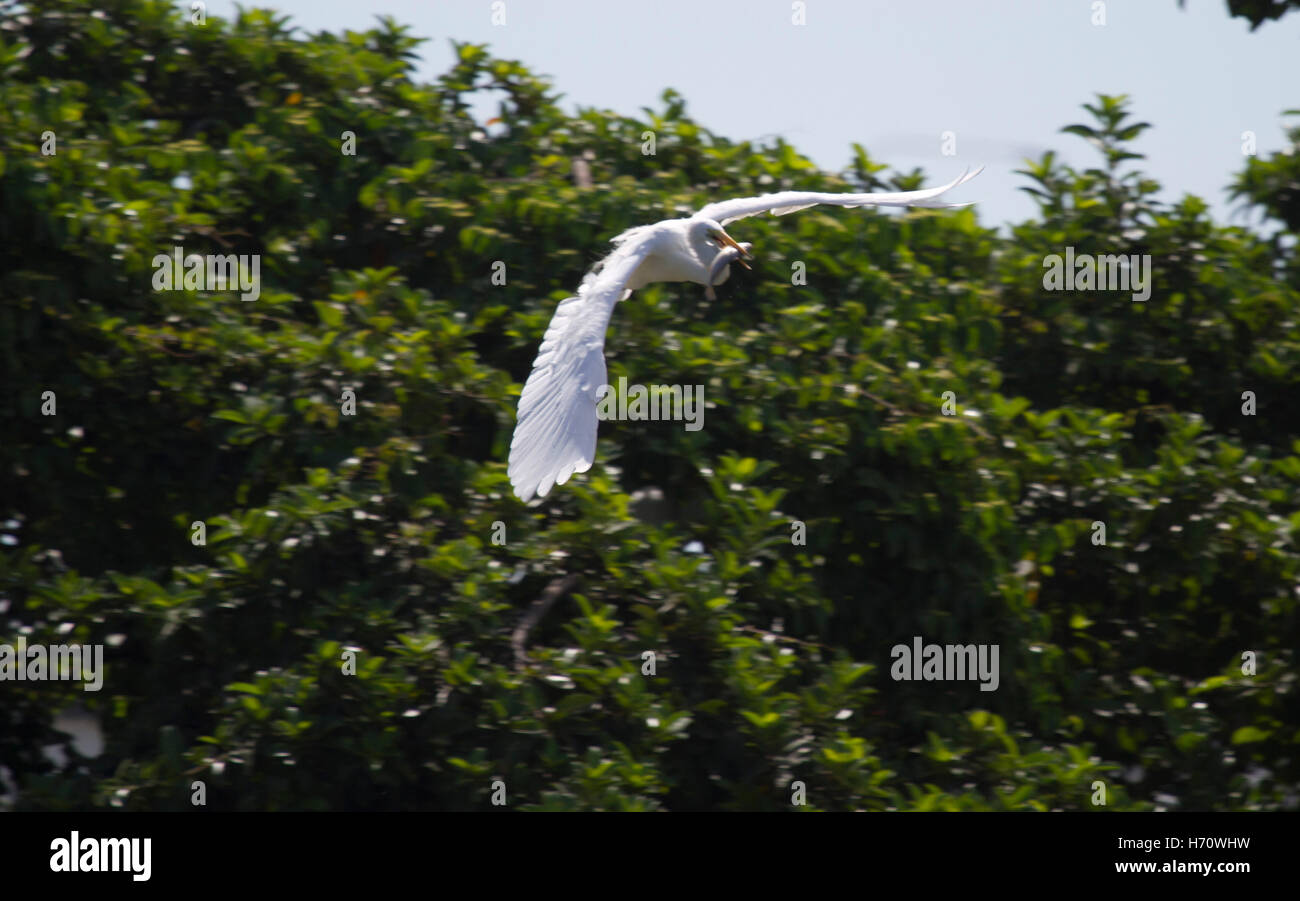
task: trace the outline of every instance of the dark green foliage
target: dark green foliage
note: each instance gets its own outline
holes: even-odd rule
[[[1251,32],[1266,22],[1280,19],[1288,13],[1300,8],[1300,0],[1227,0],[1227,9],[1231,16],[1246,19],[1250,24]],[[1184,7],[1187,0],[1179,0],[1179,6]]]
[[[788,188],[842,191],[896,186],[864,150],[842,178],[820,172],[788,144],[730,143],[691,120],[674,92],[640,121],[590,109],[568,116],[545,81],[475,45],[459,45],[457,65],[431,86],[408,80],[414,41],[390,21],[365,34],[291,36],[284,22],[260,11],[195,27],[165,2],[33,2],[0,20],[0,431],[0,642],[108,642],[103,692],[67,683],[0,683],[0,762],[18,782],[18,808],[190,808],[191,781],[205,780],[213,809],[489,809],[492,780],[504,779],[511,809],[790,809],[791,781],[805,782],[810,809],[1093,809],[1094,781],[1107,783],[1108,809],[1293,807],[1300,770],[1295,658],[1300,577],[1300,330],[1293,155],[1249,162],[1237,190],[1289,229],[1281,239],[1214,224],[1196,197],[1161,206],[1129,145],[1140,132],[1123,98],[1100,97],[1071,132],[1098,147],[1099,167],[1076,172],[1047,155],[1024,170],[1040,214],[1004,237],[979,225],[975,212],[820,211],[737,222],[732,233],[756,244],[755,272],[734,274],[710,305],[698,285],[652,285],[618,308],[607,346],[611,381],[704,385],[709,406],[700,432],[662,421],[602,424],[597,465],[530,509],[512,498],[504,469],[518,394],[550,315],[619,231],[724,198]],[[256,303],[228,292],[152,291],[152,258],[180,243],[187,253],[261,253],[263,286]],[[917,635],[934,642],[999,644],[1001,684],[893,681],[889,649]],[[1065,250],[1152,255],[1153,295],[1043,290],[1043,258]],[[103,718],[105,754],[56,767],[42,756],[57,711],[78,701]],[[566,575],[578,578],[527,636],[523,661],[511,636],[533,601]],[[475,93],[502,97],[498,124],[472,120]],[[652,487],[666,499],[656,516],[631,495]],[[585,155],[596,187],[580,188],[569,173]],[[58,416],[40,415],[43,391],[56,392]],[[1242,416],[1242,392],[1256,392],[1258,415]],[[44,131],[57,134],[58,155],[40,154]],[[794,261],[807,265],[807,286],[790,285]],[[508,285],[490,283],[496,260],[508,264]],[[1258,675],[1242,675],[1245,651],[1258,653]],[[357,155],[339,154],[345,131],[356,133]],[[207,523],[207,545],[190,543],[196,520]],[[642,675],[644,652],[657,653],[657,675]],[[948,390],[962,415],[940,413]],[[358,415],[339,415],[348,388]]]
[[[1247,166],[1231,187],[1234,198],[1245,200],[1263,209],[1269,215],[1284,223],[1291,234],[1300,233],[1300,156],[1293,151],[1288,153],[1275,153],[1264,159],[1253,156],[1247,162]],[[1292,118],[1286,133],[1293,149],[1300,141],[1300,120]],[[1290,117],[1300,116],[1300,110],[1288,110],[1286,115]]]

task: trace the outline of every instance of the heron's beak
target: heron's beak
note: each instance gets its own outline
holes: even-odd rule
[[[748,258],[751,256],[746,247],[740,244],[724,232],[722,232],[719,240],[722,245],[737,249],[743,258]]]

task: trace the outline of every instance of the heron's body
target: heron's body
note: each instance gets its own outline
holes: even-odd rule
[[[555,484],[563,484],[573,473],[586,471],[595,459],[598,391],[607,381],[603,350],[605,335],[614,306],[635,290],[655,282],[693,282],[705,285],[708,298],[713,299],[713,286],[724,283],[730,275],[730,264],[748,257],[749,245],[736,243],[722,228],[727,222],[764,212],[781,215],[822,203],[843,206],[919,206],[944,208],[966,205],[934,202],[937,197],[979,173],[978,169],[943,187],[918,191],[868,194],[831,194],[808,192],[785,192],[710,204],[692,216],[629,229],[613,239],[615,249],[584,278],[576,296],[561,301],[547,331],[519,401],[517,424],[511,446],[508,473],[517,496],[524,501],[547,494]]]

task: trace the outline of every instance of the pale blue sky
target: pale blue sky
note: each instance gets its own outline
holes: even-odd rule
[[[504,0],[506,25],[492,25],[493,0],[280,0],[245,5],[272,6],[305,31],[364,29],[385,13],[432,41],[422,47],[421,79],[429,79],[451,65],[450,39],[489,44],[494,55],[516,59],[552,79],[567,109],[588,105],[637,116],[643,106],[660,108],[659,95],[669,86],[685,96],[690,114],[708,129],[737,141],[780,134],[824,168],[838,171],[851,159],[850,143],[861,142],[874,158],[904,171],[920,165],[934,184],[952,179],[968,164],[985,164],[989,169],[952,199],[977,201],[982,222],[1020,221],[1034,212],[1015,169],[1050,146],[1075,166],[1091,165],[1099,158],[1078,138],[1056,133],[1065,124],[1086,120],[1080,106],[1097,92],[1130,94],[1136,117],[1154,124],[1136,146],[1149,157],[1139,164],[1165,186],[1163,201],[1193,192],[1208,200],[1220,221],[1236,221],[1223,190],[1243,160],[1241,134],[1255,131],[1260,155],[1283,148],[1282,110],[1300,108],[1300,12],[1251,32],[1244,20],[1228,18],[1224,0],[1192,0],[1181,10],[1175,0],[1108,0],[1104,26],[1093,25],[1093,0],[806,0],[806,26],[793,26],[791,0]],[[957,157],[942,156],[940,135],[956,131]],[[209,0],[209,14],[226,16],[235,8],[229,0]]]

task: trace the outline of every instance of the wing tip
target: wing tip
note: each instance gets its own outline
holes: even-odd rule
[[[552,488],[566,483],[573,475],[586,472],[591,468],[593,461],[584,455],[575,461],[559,466],[547,467],[545,474],[538,476],[532,473],[524,474],[522,461],[511,461],[508,472],[514,495],[523,503],[527,503],[535,498],[540,500],[548,495]]]
[[[966,183],[984,171],[985,165],[981,164],[976,168],[966,167],[963,172],[958,178],[941,188],[929,199],[918,201],[909,205],[916,208],[933,209],[958,209],[973,206],[976,201],[962,202],[950,202],[938,200],[946,193]]]

